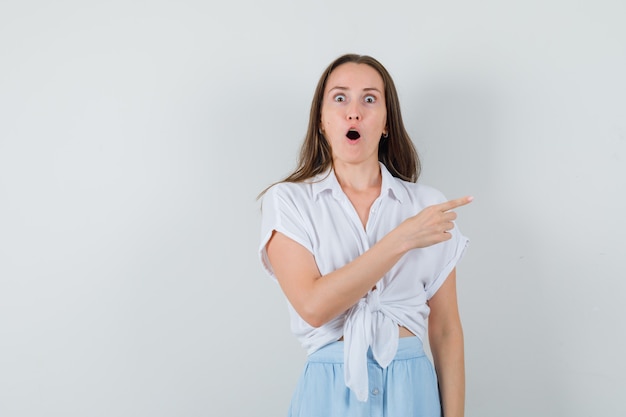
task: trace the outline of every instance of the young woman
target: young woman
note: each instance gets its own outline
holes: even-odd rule
[[[308,129],[301,151],[297,170],[286,179],[270,187],[263,195],[262,214],[261,260],[268,273],[277,280],[289,302],[292,330],[307,351],[308,360],[292,400],[289,417],[326,417],[377,416],[399,417],[436,416],[457,417],[464,414],[464,358],[463,335],[457,304],[455,267],[468,242],[455,225],[456,214],[451,210],[471,202],[472,196],[448,201],[435,189],[416,183],[419,173],[419,158],[403,124],[396,89],[388,71],[372,57],[349,54],[338,58],[325,70],[317,86],[312,104]],[[422,347],[427,327],[436,374]]]

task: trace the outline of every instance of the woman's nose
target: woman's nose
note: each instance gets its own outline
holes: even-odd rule
[[[360,120],[361,118],[360,114],[356,105],[352,105],[348,110],[347,115],[347,119],[350,120]]]

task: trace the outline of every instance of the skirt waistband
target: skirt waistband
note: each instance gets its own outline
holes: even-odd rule
[[[344,341],[337,341],[324,346],[306,357],[308,362],[331,363],[344,363]],[[422,342],[416,335],[411,337],[403,337],[398,339],[398,348],[394,360],[410,359],[420,357],[425,355]],[[368,348],[367,358],[369,362],[376,363],[372,353],[371,348]]]

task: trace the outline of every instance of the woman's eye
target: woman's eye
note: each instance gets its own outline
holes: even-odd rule
[[[377,100],[376,99],[374,96],[370,95],[366,96],[364,100],[365,100],[366,103],[373,103]]]
[[[344,95],[340,94],[339,94],[337,95],[336,95],[334,99],[335,99],[336,102],[345,102],[346,99]]]

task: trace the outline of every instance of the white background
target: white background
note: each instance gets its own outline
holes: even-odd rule
[[[454,197],[473,193],[476,202],[459,210],[461,228],[472,244],[459,268],[459,294],[466,339],[468,417],[625,415],[626,367],[624,249],[626,198],[626,4],[623,0],[571,1],[252,1],[0,1],[0,416],[282,416],[285,412],[305,356],[289,331],[287,310],[280,290],[263,272],[257,257],[260,216],[256,194],[291,171],[305,131],[312,92],[324,66],[345,51],[374,55],[389,69],[399,89],[405,122],[424,162],[423,181]]]

